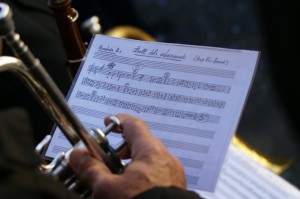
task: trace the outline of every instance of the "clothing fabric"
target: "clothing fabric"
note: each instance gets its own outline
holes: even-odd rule
[[[66,94],[70,86],[70,82],[65,65],[67,59],[52,10],[47,7],[47,0],[2,0],[0,1],[8,4],[13,13],[13,19],[15,23],[15,32],[19,34],[21,38],[33,53],[36,58],[38,58],[63,93]],[[0,105],[0,110],[16,106],[24,108],[30,114],[30,122],[34,133],[35,143],[41,142],[45,135],[49,133],[53,127],[53,123],[40,105],[21,82],[13,75],[10,73],[4,72],[0,74],[0,88],[1,92]],[[3,50],[2,55],[9,56],[13,56],[11,49],[7,46],[5,41],[3,41]]]
[[[38,169],[39,162],[39,158],[35,155],[31,129],[29,124],[28,115],[24,109],[20,108],[12,108],[0,112],[0,187],[0,199],[7,199],[17,198],[28,199],[78,199],[78,196],[66,190],[62,185],[54,180],[54,179],[40,173]]]

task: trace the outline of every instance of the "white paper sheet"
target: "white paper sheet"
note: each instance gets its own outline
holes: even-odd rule
[[[214,193],[210,193],[196,190],[201,196],[207,199],[284,199],[300,199],[300,191],[295,187],[285,180],[276,174],[273,173],[247,156],[237,149],[234,145],[230,145],[227,156],[226,156],[217,185]]]
[[[185,169],[188,187],[208,191],[213,191],[227,150],[240,118],[253,77],[260,53],[253,51],[228,49],[141,41],[114,38],[96,34],[89,47],[86,60],[80,69],[68,95],[68,102],[88,130],[95,127],[103,128],[103,118],[110,114],[125,112],[136,116],[146,121],[153,133],[161,139],[170,152],[180,159]],[[54,135],[45,156],[54,157],[59,151],[66,151],[70,146],[58,129]],[[120,136],[115,134],[109,137],[111,143],[116,145],[120,140]]]

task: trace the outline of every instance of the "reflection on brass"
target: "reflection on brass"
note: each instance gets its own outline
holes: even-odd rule
[[[85,32],[91,35],[96,34],[101,34],[102,28],[100,24],[100,20],[98,16],[93,16],[89,18],[82,23],[80,27],[83,33],[85,33]]]
[[[292,162],[292,160],[286,160],[271,158],[269,158],[258,152],[254,149],[249,146],[246,142],[237,136],[235,135],[232,140],[231,143],[232,144],[245,154],[257,162],[273,172],[277,174],[280,174],[290,166]]]
[[[151,41],[156,41],[153,37],[144,31],[138,28],[131,26],[127,26],[123,25],[125,26],[117,26],[111,29],[110,29],[103,34],[114,37],[123,38],[134,39],[138,40]]]
[[[70,13],[67,17],[70,21],[71,22],[76,22],[76,20],[77,20],[79,16],[78,11],[73,8],[70,9],[72,10],[71,15]]]

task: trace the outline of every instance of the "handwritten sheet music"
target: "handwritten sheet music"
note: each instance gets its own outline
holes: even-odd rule
[[[103,118],[109,114],[128,113],[143,119],[155,135],[162,141],[172,154],[179,158],[185,169],[188,187],[209,191],[214,191],[218,176],[231,139],[237,127],[255,71],[258,60],[259,52],[253,51],[228,49],[141,41],[115,38],[101,35],[96,35],[88,48],[87,59],[82,65],[68,94],[68,103],[87,129],[96,128],[104,129]],[[71,146],[57,128],[46,153],[47,157],[53,157],[59,152],[68,150]],[[113,133],[109,138],[111,144],[114,145],[121,141],[121,136]]]
[[[214,193],[210,193],[196,190],[201,196],[207,199],[284,199],[300,199],[300,191],[295,187],[285,180],[276,174],[273,173],[249,157],[245,155],[233,145],[230,145],[228,152],[223,165],[219,179]]]

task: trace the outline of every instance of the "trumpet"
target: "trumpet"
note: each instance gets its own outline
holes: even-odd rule
[[[120,125],[119,119],[111,117],[111,124],[103,131],[95,128],[88,132],[79,121],[68,106],[64,97],[38,60],[33,55],[25,44],[20,40],[20,36],[14,32],[13,22],[11,18],[12,14],[8,6],[4,3],[0,3],[0,36],[3,37],[15,52],[17,58],[11,57],[0,57],[0,72],[12,72],[20,78],[38,100],[49,116],[58,126],[69,141],[74,146],[68,152],[59,154],[50,164],[43,162],[40,167],[41,172],[51,175],[62,182],[66,186],[68,190],[73,190],[83,197],[90,197],[92,194],[89,188],[80,183],[68,165],[68,159],[70,154],[75,147],[82,147],[86,148],[92,156],[98,159],[102,159],[106,165],[110,168],[113,173],[122,173],[126,166],[118,156],[117,154],[121,147],[125,142],[115,149],[112,148],[106,138],[106,135],[114,128]],[[44,140],[36,146],[36,152],[39,154],[47,144],[52,137],[46,136]],[[267,168],[274,168],[274,162],[269,161],[258,154],[258,161],[267,162]],[[278,174],[287,167],[281,164],[278,167]],[[74,22],[77,16],[72,14],[73,18],[69,17]],[[66,0],[56,0],[57,4]],[[233,142],[236,144],[240,145],[240,142]],[[125,37],[131,37],[126,34]],[[246,145],[244,148],[249,149]]]
[[[68,105],[63,95],[38,59],[34,57],[26,44],[20,39],[20,35],[14,32],[14,22],[12,19],[12,13],[8,5],[4,3],[0,3],[0,35],[8,44],[14,52],[16,57],[0,56],[0,72],[10,72],[17,76],[34,96],[43,108],[60,129],[73,147],[65,153],[58,154],[50,163],[43,161],[39,169],[43,173],[50,175],[64,184],[68,190],[78,193],[81,197],[86,198],[91,197],[92,193],[89,188],[82,184],[78,179],[68,164],[70,153],[77,147],[86,148],[91,156],[104,162],[113,173],[122,173],[125,167],[125,165],[117,154],[124,145],[125,141],[116,148],[111,147],[106,137],[113,129],[121,125],[117,117],[111,117],[111,123],[102,131],[96,128],[89,131],[86,130]],[[36,146],[36,152],[40,153],[50,140],[51,136],[47,135],[43,141]]]

